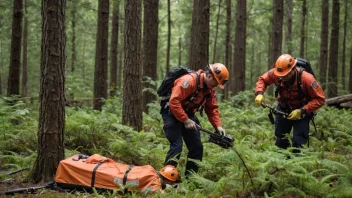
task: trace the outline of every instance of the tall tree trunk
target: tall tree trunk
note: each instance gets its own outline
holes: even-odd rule
[[[301,36],[300,41],[300,57],[306,57],[304,56],[305,50],[305,29],[306,17],[307,9],[306,4],[306,0],[303,0],[302,7],[302,14],[301,27],[300,38]]]
[[[349,75],[349,92],[352,93],[352,57],[351,55],[350,61],[350,69],[349,72],[350,70]],[[352,55],[352,41],[351,43],[351,53]]]
[[[77,3],[73,2],[73,6],[71,10],[71,15],[72,19],[71,21],[72,33],[72,37],[71,41],[72,45],[72,50],[71,67],[71,72],[73,73],[75,70],[76,54],[76,41],[75,43],[76,37],[76,27],[75,23],[76,21]]]
[[[104,103],[104,99],[106,99],[108,94],[107,92],[108,86],[107,80],[108,72],[108,33],[109,11],[109,0],[99,0],[98,13],[98,20],[96,40],[96,54],[95,61],[94,84],[94,95],[93,110],[101,110]]]
[[[111,41],[110,54],[110,96],[114,96],[116,95],[117,85],[117,65],[118,59],[117,61],[118,53],[118,44],[119,24],[119,0],[117,0],[113,2],[113,6],[112,25]]]
[[[346,86],[345,79],[346,58],[346,44],[347,26],[348,13],[347,8],[348,10],[347,4],[347,0],[345,0],[344,3],[344,11],[345,9],[344,18],[344,25],[343,30],[344,28],[343,40],[342,61],[342,74],[341,81],[343,90],[345,90]]]
[[[191,31],[190,54],[189,57],[189,68],[195,70],[200,68],[204,68],[208,63],[209,55],[209,48],[208,50],[209,42],[209,12],[210,6],[209,8],[210,0],[193,0],[193,5],[192,24]]]
[[[167,11],[168,21],[168,25],[167,42],[167,48],[166,55],[167,53],[166,60],[166,73],[168,73],[170,69],[170,55],[171,39],[171,12],[170,8],[171,4],[170,0],[167,0]]]
[[[226,29],[225,48],[225,64],[227,67],[230,72],[231,70],[231,51],[230,53],[231,49],[231,0],[226,0]],[[232,82],[230,81],[228,86],[225,86],[225,88],[224,99],[228,99],[229,95],[228,93],[232,84]]]
[[[270,63],[269,68],[270,69],[274,66],[277,58],[281,55],[282,51],[282,39],[283,19],[283,1],[281,0],[273,0],[273,16],[272,33],[271,42],[272,40],[271,47],[271,59]],[[273,94],[273,90],[274,89],[270,88],[268,93],[271,95]]]
[[[119,34],[123,36],[118,37],[120,38],[120,43],[121,43],[119,47],[119,59],[118,57],[119,62],[118,67],[117,84],[117,88],[120,90],[122,90],[123,89],[122,84],[123,76],[124,52],[124,24],[125,26],[124,21],[121,21],[120,19],[119,26]],[[120,12],[120,17],[118,18],[124,18],[124,16],[122,16],[123,12]]]
[[[181,65],[182,63],[182,39],[180,35],[178,45],[178,65]]]
[[[322,7],[321,27],[321,32],[320,53],[319,64],[320,68],[319,73],[320,78],[319,80],[323,89],[325,89],[326,85],[327,68],[328,56],[328,43],[329,17],[329,0],[323,0]]]
[[[236,22],[235,38],[234,49],[234,67],[230,75],[234,75],[234,85],[232,91],[234,95],[241,91],[245,91],[245,79],[246,51],[246,0],[237,0]]]
[[[286,17],[287,25],[286,23],[287,28],[286,39],[285,38],[286,42],[287,48],[287,53],[290,54],[292,53],[292,21],[292,0],[286,0]]]
[[[273,57],[272,56],[273,51],[272,48],[273,32],[274,31],[272,31],[270,31],[269,34],[268,43],[267,48],[268,46],[267,53],[267,57],[269,61],[268,62],[268,70],[272,69],[274,65],[274,63],[272,61]],[[269,86],[266,91],[267,94],[271,96],[274,94],[273,89],[273,87],[271,86]],[[273,19],[274,18],[269,18],[271,26],[272,26],[273,26]],[[272,29],[273,30],[273,27],[272,28]]]
[[[332,27],[330,39],[329,61],[329,68],[328,72],[329,76],[328,83],[329,81],[328,93],[328,97],[334,97],[338,95],[337,83],[338,83],[337,77],[338,69],[338,58],[339,38],[339,21],[340,5],[339,0],[333,0],[332,15],[332,19],[331,24],[332,22]]]
[[[141,66],[140,56],[141,46],[141,0],[127,0],[125,6],[125,33],[124,46],[125,50],[124,67],[124,86],[123,103],[122,120],[122,124],[132,126],[135,130],[140,131],[142,128],[142,94],[141,87],[142,89]]]
[[[213,54],[212,63],[215,63],[216,54],[216,50],[218,35],[219,20],[220,16],[221,4],[222,0],[219,0],[218,4],[218,8],[217,19],[216,23],[215,36],[214,41]]]
[[[19,95],[20,75],[20,68],[21,50],[22,28],[23,6],[23,1],[21,0],[15,0],[13,9],[12,28],[11,50],[10,58],[10,62],[8,79],[7,96],[15,95]]]
[[[26,97],[28,94],[28,72],[27,68],[28,68],[27,49],[28,30],[28,24],[27,5],[27,0],[24,0],[24,21],[23,40],[22,63],[23,68],[22,75],[22,86],[21,95],[22,97]]]
[[[158,38],[158,25],[159,21],[158,16],[158,8],[159,0],[144,0],[144,20],[143,43],[144,58],[143,63],[143,77],[150,77],[153,81],[157,81],[157,60]],[[144,112],[148,112],[147,104],[153,102],[151,101],[156,100],[156,96],[148,91],[143,93],[143,106]],[[156,89],[156,87],[150,83],[144,81],[144,88],[151,88]]]
[[[40,100],[39,119],[38,142],[38,147],[37,156],[31,178],[36,183],[43,181],[52,181],[59,163],[65,157],[64,150],[65,113],[65,64],[66,57],[65,50],[66,43],[65,32],[65,12],[66,0],[42,0],[42,33],[41,56]]]

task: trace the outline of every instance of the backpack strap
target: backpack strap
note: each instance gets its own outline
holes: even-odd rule
[[[195,100],[198,93],[200,89],[200,76],[196,71],[195,73],[197,77],[196,82],[196,91],[189,97],[186,99],[190,102],[193,102]]]
[[[279,93],[281,92],[281,86],[280,85],[282,81],[282,77],[280,77],[278,83],[276,84],[275,93],[275,97],[277,98]]]
[[[303,71],[306,70],[302,67],[298,67],[301,68],[299,70],[297,84],[300,94],[304,95],[305,97],[305,95],[302,88],[303,87],[302,84],[302,79],[301,81]]]

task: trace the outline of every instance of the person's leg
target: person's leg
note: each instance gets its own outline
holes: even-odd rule
[[[275,127],[276,145],[277,146],[281,148],[285,149],[290,146],[289,140],[284,136],[287,134],[289,134],[292,128],[292,121],[288,120],[281,115],[280,114],[276,114]]]
[[[293,125],[293,139],[292,141],[293,147],[301,148],[300,147],[307,143],[309,136],[309,128],[310,118],[311,117],[307,116],[302,119],[295,121],[295,123]]]
[[[203,144],[202,144],[199,130],[185,130],[182,135],[188,150],[188,153],[187,158],[190,159],[199,160],[201,161],[202,160],[203,152]],[[187,159],[185,175],[187,178],[193,171],[196,172],[198,171],[198,166],[195,162],[188,160]],[[193,118],[190,119],[194,120]]]
[[[182,136],[182,131],[184,127],[183,123],[182,123],[177,120],[171,115],[167,113],[163,114],[162,113],[162,117],[164,122],[164,127],[163,127],[165,135],[168,140],[170,144],[169,150],[166,156],[164,163],[164,165],[172,165],[176,167],[177,167],[178,163],[178,158],[179,160],[182,150],[183,143]],[[173,159],[176,158],[177,160]]]

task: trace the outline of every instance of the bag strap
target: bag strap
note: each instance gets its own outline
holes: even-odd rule
[[[91,187],[93,188],[95,183],[96,172],[99,167],[102,163],[103,162],[99,162],[94,168],[92,172],[92,173]]]
[[[130,164],[124,175],[123,180],[123,184],[124,186],[127,182],[128,173],[129,173],[134,165],[132,164]],[[129,189],[125,188],[124,193],[126,194],[128,190]]]

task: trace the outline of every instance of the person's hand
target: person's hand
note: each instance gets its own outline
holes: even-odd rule
[[[255,99],[255,101],[256,105],[261,106],[264,100],[264,96],[262,94],[258,94]]]
[[[217,127],[217,130],[216,131],[221,135],[226,135],[226,134],[225,130],[221,127]]]
[[[302,114],[302,110],[300,109],[296,109],[290,113],[287,119],[292,120],[296,120],[300,119]]]
[[[188,118],[184,123],[186,129],[198,129],[196,127],[196,123],[192,120]]]

